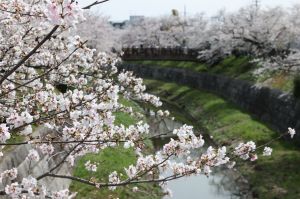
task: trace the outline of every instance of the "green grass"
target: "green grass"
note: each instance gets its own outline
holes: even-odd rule
[[[267,72],[266,72],[262,75],[256,78],[256,82],[260,83],[266,86],[284,91],[288,92],[292,92],[294,88],[294,84],[295,74],[288,73],[283,71],[269,71]]]
[[[207,92],[193,89],[185,86],[181,86],[174,83],[169,83],[153,80],[146,80],[149,91],[159,96],[167,102],[177,107],[181,112],[185,111],[195,119],[195,123],[205,128],[214,139],[218,145],[230,145],[237,142],[253,140],[259,145],[265,143],[279,135],[265,125],[230,103],[215,95]],[[260,198],[264,198],[268,199],[275,198],[280,198],[295,199],[300,197],[300,152],[298,148],[290,142],[281,140],[274,142],[271,146],[274,150],[272,157],[267,157],[259,156],[259,161],[252,163],[242,163],[238,169],[247,177],[252,187],[253,192]]]
[[[258,67],[258,66],[250,62],[251,59],[248,57],[240,57],[230,56],[226,58],[221,62],[215,66],[211,67],[210,71],[208,72],[219,74],[223,74],[231,77],[252,81],[254,81],[254,78],[252,74],[252,71]]]
[[[213,94],[201,91],[184,86],[180,86],[174,83],[165,83],[153,80],[145,80],[146,83],[151,92],[153,92],[163,98],[168,102],[175,103],[179,108],[184,109],[196,120],[208,129],[208,130],[215,138],[219,142],[227,142],[229,138],[234,137],[242,139],[250,139],[255,137],[262,141],[266,141],[276,136],[276,133],[272,131],[265,125],[259,122],[230,103],[219,97]]]
[[[189,61],[154,61],[150,60],[130,61],[125,61],[125,63],[131,63],[151,66],[173,68],[180,68],[194,71],[199,72],[205,72],[215,74],[225,75],[233,78],[237,78],[255,83],[257,83],[273,88],[279,89],[283,91],[290,92],[293,90],[294,85],[293,81],[295,76],[296,75],[280,71],[267,71],[260,75],[256,77],[253,73],[254,69],[260,68],[258,64],[251,63],[251,58],[243,56],[239,57],[233,56],[229,56],[219,63],[213,66],[208,66],[202,63],[193,62]]]
[[[11,134],[11,138],[8,140],[7,141],[8,144],[17,143],[19,143],[25,140],[25,137],[21,135],[19,135]],[[11,146],[7,145],[9,146],[5,146],[2,151],[5,152],[9,152],[15,149],[16,147],[12,145]]]
[[[80,159],[76,164],[74,171],[74,175],[81,178],[88,179],[94,178],[101,182],[108,182],[108,175],[114,171],[121,173],[125,176],[124,168],[136,162],[137,158],[133,150],[134,149],[124,149],[123,146],[120,146],[116,148],[107,148],[103,150],[98,154],[89,154]],[[77,182],[71,182],[70,190],[78,193],[76,198],[102,199],[115,198],[125,199],[129,198],[136,199],[142,198],[149,199],[156,199],[161,198],[162,195],[160,187],[156,184],[142,184],[138,185],[139,190],[136,194],[132,192],[133,185],[117,188],[114,192],[106,188],[100,189],[93,187]],[[116,124],[123,124],[127,126],[134,124],[140,120],[133,117],[126,113],[119,112],[115,114],[116,118]],[[86,170],[84,165],[87,160],[94,162],[99,163],[97,171],[92,173]],[[141,112],[141,108],[135,103],[121,98],[120,100],[123,105],[133,107],[134,110]],[[147,142],[148,150],[153,150],[151,143]]]
[[[121,145],[120,147],[112,149],[112,148],[103,150],[98,154],[93,154],[87,155],[79,160],[76,167],[74,171],[74,175],[82,178],[89,179],[94,178],[102,182],[108,182],[108,176],[111,172],[116,171],[123,174],[125,177],[124,167],[128,167],[130,164],[134,164],[136,161],[136,157],[134,151],[129,149],[125,150]],[[135,193],[131,192],[133,185],[117,188],[114,192],[106,188],[99,189],[77,182],[73,182],[70,187],[71,191],[75,191],[79,193],[76,198],[105,199],[110,198],[119,198],[123,199],[132,198],[150,198],[148,199],[156,198],[160,198],[160,189],[157,184],[143,184],[138,186],[140,191]],[[97,172],[92,173],[84,169],[84,163],[89,160],[99,163]]]
[[[145,65],[153,66],[166,67],[181,68],[198,72],[205,72],[217,74],[223,74],[228,76],[235,77],[243,79],[252,80],[253,78],[251,74],[251,71],[257,67],[257,66],[249,62],[251,58],[245,57],[239,57],[232,56],[225,58],[223,61],[218,64],[214,66],[210,67],[202,63],[200,63],[189,61],[153,61],[149,60],[141,61],[134,61],[124,62],[127,63],[131,63]]]
[[[190,61],[158,61],[146,60],[144,61],[140,60],[142,61],[126,61],[123,63],[131,63],[145,65],[154,66],[167,67],[182,68],[191,70],[199,72],[206,72],[208,69],[206,65],[204,64],[199,63]]]

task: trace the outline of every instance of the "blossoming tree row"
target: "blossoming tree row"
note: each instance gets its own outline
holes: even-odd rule
[[[240,54],[251,56],[260,59],[266,67],[293,69],[297,68],[299,71],[299,56],[300,50],[299,31],[300,25],[299,21],[300,11],[300,5],[295,5],[290,9],[278,7],[270,8],[262,8],[254,6],[245,7],[232,13],[222,10],[214,16],[209,18],[203,14],[185,17],[177,14],[168,16],[153,18],[148,18],[128,25],[121,35],[123,45],[127,47],[143,45],[145,47],[186,47],[199,49],[199,58],[205,61],[217,56],[222,57],[232,54],[234,51]]]

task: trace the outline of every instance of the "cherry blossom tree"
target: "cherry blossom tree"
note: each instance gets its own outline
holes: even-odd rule
[[[97,49],[98,51],[107,52],[117,51],[121,51],[121,44],[119,35],[121,30],[118,30],[114,29],[110,22],[108,17],[103,16],[99,14],[94,14],[89,12],[85,12],[84,16],[86,20],[83,22],[77,25],[77,30],[75,35],[80,35],[82,39],[84,39],[89,40],[87,44],[89,47]]]
[[[188,175],[209,174],[214,167],[233,164],[229,157],[225,146],[218,148],[209,147],[205,153],[194,159],[189,157],[190,150],[203,147],[204,143],[202,136],[194,136],[193,127],[185,125],[171,132],[177,137],[165,145],[160,153],[149,155],[143,153],[143,144],[146,139],[150,139],[149,126],[146,122],[142,121],[128,127],[115,124],[115,113],[120,111],[139,116],[131,107],[126,107],[120,103],[120,96],[145,103],[159,108],[162,104],[159,98],[145,92],[145,87],[142,79],[135,77],[131,72],[117,71],[116,65],[119,60],[111,57],[107,54],[88,47],[86,40],[82,40],[80,36],[71,36],[78,26],[85,21],[83,11],[106,1],[97,1],[82,8],[74,0],[53,0],[49,1],[29,0],[1,0],[0,5],[0,117],[1,121],[0,128],[1,155],[5,156],[4,147],[9,146],[15,147],[25,145],[31,148],[28,154],[24,159],[28,164],[29,174],[20,173],[17,168],[11,167],[1,173],[1,180],[5,188],[0,191],[0,195],[5,195],[11,198],[70,198],[76,195],[67,189],[55,191],[48,190],[47,184],[40,183],[44,178],[58,178],[72,180],[98,188],[108,188],[113,190],[119,187],[131,184],[150,183],[154,182],[163,184],[168,181],[180,178]],[[135,149],[138,158],[136,163],[124,169],[128,176],[122,176],[114,170],[104,181],[100,179],[85,179],[69,175],[57,173],[64,163],[73,168],[76,159],[90,153],[96,154],[107,148],[113,148],[118,146]],[[254,142],[247,142],[236,147],[232,155],[238,156],[245,160],[253,160],[257,159],[256,150],[264,146],[256,147]],[[49,164],[43,172],[37,172],[31,169],[30,165],[37,162],[46,156]],[[88,160],[84,167],[89,171],[97,171],[97,164]],[[173,173],[169,176],[152,175],[164,169],[170,169]],[[171,162],[170,157],[181,156],[186,160],[181,163]],[[156,114],[159,118],[169,117],[169,112],[160,110]],[[23,136],[24,140],[20,142],[9,142],[12,136]],[[44,134],[33,130],[37,127],[48,129],[48,133]],[[61,91],[55,87],[60,84],[66,85],[68,89]],[[265,148],[263,154],[268,156],[272,152],[271,148]],[[292,128],[287,133],[293,137],[295,132]]]
[[[142,45],[146,47],[149,46],[161,46],[160,29],[159,30],[160,24],[155,18],[146,18],[142,20],[134,23],[126,24],[126,28],[121,36],[121,40],[122,44],[123,47],[140,46]]]
[[[172,14],[173,15],[154,18],[144,18],[143,20],[133,23],[128,24],[126,30],[122,36],[123,45],[128,47],[133,46],[156,47],[190,47],[194,48],[198,47],[197,43],[198,44],[202,42],[204,38],[204,33],[206,28],[207,22],[204,18],[204,16],[200,14],[190,18],[186,19],[180,15],[175,9]]]
[[[280,7],[268,8],[264,8],[253,6],[248,6],[231,13],[222,10],[216,15],[210,18],[202,14],[188,17],[184,17],[176,12],[169,16],[153,18],[146,18],[139,23],[131,24],[127,27],[125,32],[122,37],[123,46],[127,47],[134,46],[139,46],[148,47],[152,46],[161,47],[187,47],[199,50],[199,59],[205,62],[214,59],[219,60],[231,54],[244,55],[250,56],[260,61],[263,66],[276,69],[289,69],[293,67],[299,68],[299,32],[299,6],[295,5],[292,9],[288,10]]]
[[[246,52],[253,57],[259,59],[263,66],[267,69],[277,70],[280,69],[289,70],[294,67],[295,70],[299,70],[299,59],[297,59],[299,52],[299,42],[298,38],[299,30],[299,24],[297,18],[299,15],[299,6],[295,5],[293,9],[289,10],[278,7],[264,9],[250,6],[239,10],[239,12],[227,15],[223,25],[225,34],[230,35],[236,43],[233,47],[233,49],[240,50]]]

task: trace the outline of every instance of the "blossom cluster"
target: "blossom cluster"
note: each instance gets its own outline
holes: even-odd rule
[[[23,144],[29,145],[30,149],[26,159],[30,165],[43,161],[48,162],[48,170],[26,176],[17,177],[18,170],[14,168],[1,172],[1,178],[5,184],[5,193],[14,198],[36,195],[57,198],[64,198],[70,195],[69,190],[54,191],[43,188],[39,181],[51,173],[55,174],[57,170],[52,160],[60,160],[61,156],[67,154],[61,163],[67,163],[70,167],[74,166],[75,159],[90,153],[97,153],[107,147],[115,147],[121,144],[126,148],[132,147],[138,148],[140,143],[149,132],[149,125],[143,121],[127,127],[115,124],[115,113],[119,111],[134,114],[133,108],[122,105],[119,100],[119,95],[160,107],[161,103],[159,97],[146,93],[142,79],[136,77],[130,72],[118,72],[116,65],[119,59],[106,53],[88,48],[85,41],[80,36],[68,34],[76,29],[74,25],[83,20],[82,11],[75,1],[67,0],[36,1],[30,2],[26,0],[14,1],[2,0],[0,4],[0,69],[0,117],[2,122],[0,126],[0,144],[5,144],[11,137],[12,132],[17,136],[21,135],[25,139]],[[97,172],[97,163],[87,162],[85,165],[87,170]],[[36,127],[46,129],[50,133],[35,132]],[[111,175],[111,182],[118,183],[119,181],[116,175]],[[60,85],[66,88],[60,91]],[[31,53],[34,48],[39,49]]]
[[[116,171],[112,172],[109,176],[109,183],[113,184],[117,184],[120,183],[120,180]],[[116,188],[116,186],[111,186],[110,188],[111,190],[115,190]]]
[[[21,183],[15,182],[10,184],[5,187],[5,193],[11,197],[12,198],[19,198],[19,194],[20,195],[23,193],[21,192],[26,192],[28,195],[28,197],[35,197],[35,193],[39,193],[41,197],[45,196],[46,192],[45,187],[38,187],[37,182],[37,180],[31,176],[26,177],[28,178],[23,178]],[[40,191],[37,190],[41,189],[40,190]],[[25,195],[24,196],[25,198]]]
[[[73,25],[84,19],[83,15],[83,11],[81,9],[75,1],[56,0],[52,0],[50,4],[49,4],[47,8],[46,15],[50,21],[52,23],[56,25],[63,25],[64,23]]]
[[[245,160],[249,159],[250,157],[252,162],[253,161],[256,160],[257,155],[253,153],[256,149],[256,144],[252,141],[250,141],[246,143],[241,143],[236,147],[234,152],[235,154],[236,155]]]
[[[11,136],[9,132],[9,128],[5,125],[7,124],[0,124],[0,141],[2,142],[6,142],[6,140],[10,139]]]
[[[174,179],[178,176],[201,174],[208,175],[214,167],[230,163],[226,147],[215,148],[210,147],[199,157],[194,158],[190,157],[191,150],[202,148],[204,144],[203,136],[194,134],[193,127],[186,125],[173,130],[174,138],[164,146],[160,153],[145,155],[143,151],[145,145],[144,140],[151,138],[149,125],[143,119],[131,125],[117,124],[116,115],[120,112],[139,115],[128,105],[123,105],[120,97],[144,103],[156,110],[163,104],[158,97],[146,92],[146,88],[141,78],[137,78],[132,72],[118,71],[116,66],[120,60],[113,55],[89,48],[81,37],[69,34],[77,29],[75,25],[83,19],[82,11],[74,0],[33,1],[25,0],[12,1],[4,0],[0,2],[0,118],[0,139],[1,145],[24,146],[29,150],[25,160],[29,170],[26,174],[17,168],[9,168],[1,173],[1,180],[6,190],[0,190],[11,198],[54,198],[61,199],[76,196],[67,189],[59,190],[52,190],[50,186],[45,185],[40,182],[46,178],[63,178],[75,180],[97,187],[108,187],[113,190],[120,186],[144,179],[164,181],[157,175],[160,169],[171,169],[173,175],[166,179]],[[101,183],[101,179],[80,179],[76,177],[65,175],[58,175],[59,169],[64,165],[73,168],[76,160],[88,154],[97,154],[107,148],[119,147],[132,148],[136,153],[138,159],[135,163],[124,169],[127,179],[114,171]],[[252,158],[256,145],[252,142],[239,145],[234,153],[244,159]],[[87,161],[84,166],[88,171],[97,172],[98,162]],[[171,116],[168,111],[159,110],[151,113],[162,119]],[[22,137],[23,142],[7,143],[13,135]],[[46,164],[42,170],[35,170],[30,167],[41,162]],[[171,161],[171,157],[183,157],[183,162],[178,163]],[[269,148],[265,148],[264,155],[270,155],[273,151]],[[296,132],[289,128],[289,132],[292,138]],[[2,146],[0,152],[5,153]]]
[[[85,164],[85,166],[86,170],[94,172],[98,171],[97,170],[97,164],[93,163],[90,162],[92,161],[87,161]]]

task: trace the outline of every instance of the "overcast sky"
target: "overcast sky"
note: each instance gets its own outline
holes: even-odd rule
[[[110,1],[100,5],[92,9],[93,11],[98,12],[111,17],[111,20],[116,21],[122,21],[126,19],[131,15],[157,16],[169,14],[173,8],[183,12],[185,6],[186,6],[187,14],[190,15],[197,13],[205,12],[209,16],[213,15],[219,10],[224,8],[228,11],[233,11],[250,4],[254,2],[254,0],[110,0]],[[262,6],[279,6],[290,7],[296,3],[300,3],[300,0],[259,0]],[[81,6],[88,5],[96,0],[78,0]]]

